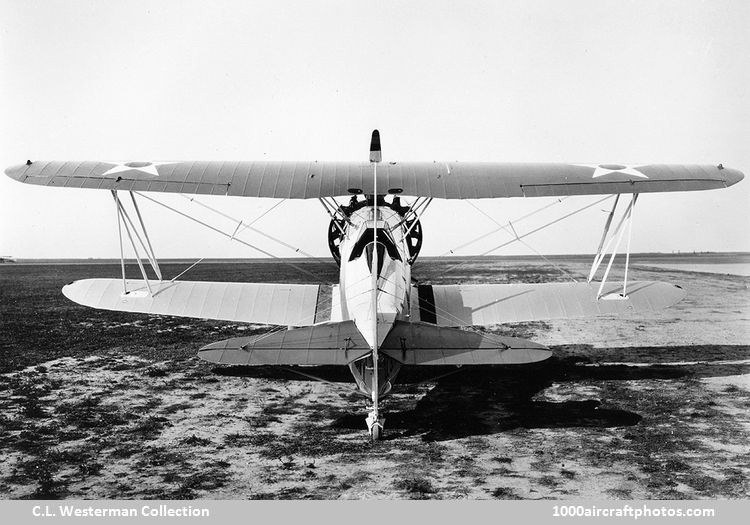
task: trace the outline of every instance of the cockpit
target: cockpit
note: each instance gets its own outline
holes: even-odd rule
[[[365,254],[370,272],[372,272],[372,268],[373,252],[376,245],[378,262],[377,274],[379,275],[383,266],[386,253],[390,259],[397,261],[401,261],[401,257],[395,242],[389,231],[382,228],[377,228],[377,242],[375,242],[375,235],[374,228],[366,228],[362,232],[352,249],[349,261],[355,260]]]

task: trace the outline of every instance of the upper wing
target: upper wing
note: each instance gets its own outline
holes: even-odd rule
[[[63,294],[73,301],[83,305],[99,309],[190,317],[252,323],[303,326],[330,320],[330,303],[331,285],[232,283],[192,281],[149,281],[154,295],[148,293],[143,280],[129,280],[127,284],[128,294],[123,294],[123,284],[121,279],[87,279],[74,282],[63,287]]]
[[[626,298],[621,298],[622,284],[605,283],[602,298],[597,299],[598,283],[568,283],[477,285],[449,285],[421,286],[412,288],[412,296],[418,299],[411,302],[411,319],[449,327],[483,325],[553,319],[571,318],[656,310],[668,307],[680,301],[684,296],[684,290],[676,285],[659,282],[642,281],[629,283]]]
[[[46,186],[164,192],[178,193],[302,199],[341,196],[357,193],[371,194],[373,190],[373,168],[369,162],[215,161],[183,162],[104,162],[37,161],[7,168],[6,175],[21,182]],[[454,199],[583,195],[703,190],[721,188],[737,183],[744,177],[738,170],[709,165],[664,165],[658,164],[630,166],[612,165],[431,162],[385,162],[378,165],[377,174],[379,191],[414,196]]]

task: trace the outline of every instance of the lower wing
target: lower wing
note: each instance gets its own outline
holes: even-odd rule
[[[144,280],[129,280],[126,284],[127,293],[123,293],[123,281],[119,279],[87,279],[74,282],[63,287],[63,294],[76,303],[99,309],[252,323],[294,326],[305,326],[330,320],[331,298],[331,285],[209,282],[197,281],[149,281],[150,292]]]
[[[481,285],[424,285],[412,288],[411,319],[448,327],[483,325],[554,319],[587,317],[659,310],[679,302],[686,293],[678,286],[662,282],[642,281],[629,283],[626,296],[622,296],[622,284],[608,283],[603,287],[602,294],[598,297],[599,283],[564,283]]]

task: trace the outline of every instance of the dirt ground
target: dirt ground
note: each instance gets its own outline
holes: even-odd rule
[[[434,380],[397,386],[386,404],[386,440],[372,445],[366,438],[364,400],[349,382],[314,383],[280,370],[215,367],[194,356],[200,346],[232,335],[255,333],[264,327],[96,311],[70,303],[58,292],[63,284],[77,278],[117,275],[112,265],[5,265],[0,268],[0,455],[0,495],[4,498],[237,498],[336,499],[340,498],[615,499],[748,498],[750,487],[750,278],[658,269],[637,263],[629,278],[668,281],[687,290],[686,300],[663,312],[617,318],[541,322],[491,327],[493,332],[530,338],[553,348],[555,357],[534,366],[464,368],[458,373]],[[565,280],[554,268],[525,261],[473,261],[447,277],[438,275],[446,266],[428,262],[415,269],[415,276],[429,282],[485,282]],[[237,263],[211,266],[196,278],[219,280],[281,280],[270,265]],[[559,263],[576,276],[585,273],[587,263],[574,260]],[[334,280],[336,272],[329,268],[319,272]]]

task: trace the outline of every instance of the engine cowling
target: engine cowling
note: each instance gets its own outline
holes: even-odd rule
[[[327,237],[329,249],[336,263],[340,266],[341,262],[340,245],[343,240],[346,224],[346,220],[337,218],[332,219],[329,224],[327,233]],[[421,250],[423,238],[423,230],[420,222],[416,217],[404,223],[405,229],[409,232],[407,236],[407,244],[409,252],[409,263],[413,264]],[[364,206],[371,205],[372,199],[373,198],[369,197],[359,201],[355,195],[348,206],[340,206],[339,209],[347,218],[356,210]],[[388,207],[397,212],[400,216],[404,217],[409,208],[401,205],[399,197],[394,197],[391,202],[386,202],[383,196],[378,196],[378,206],[383,206]]]

